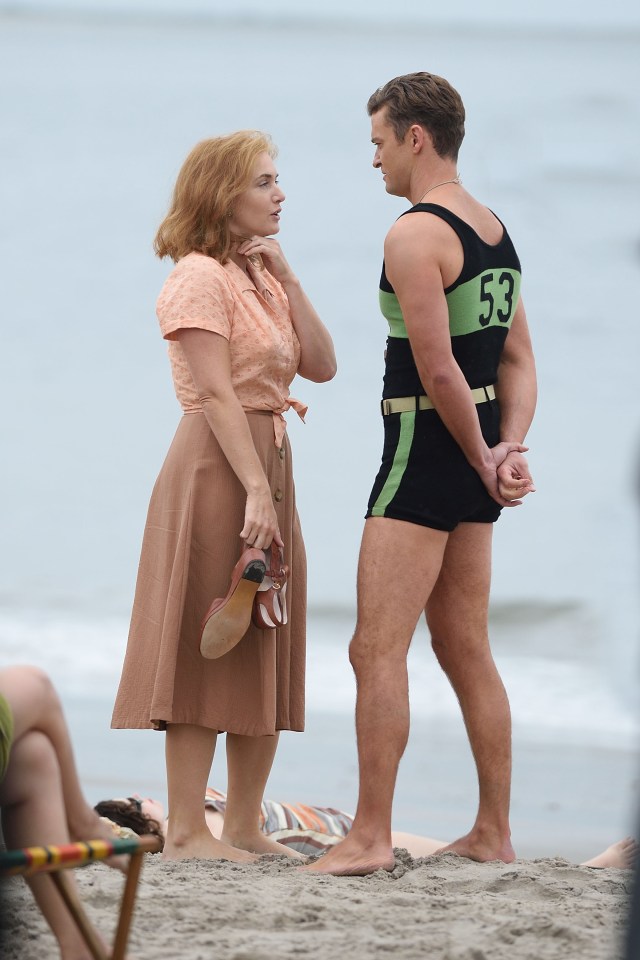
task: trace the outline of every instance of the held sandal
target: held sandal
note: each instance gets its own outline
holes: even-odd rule
[[[207,659],[216,659],[227,653],[242,639],[250,624],[254,599],[256,592],[264,580],[266,570],[265,555],[262,550],[248,548],[242,554],[232,572],[229,590],[225,597],[215,599],[203,619],[200,647],[201,655]]]
[[[270,549],[263,554],[268,562],[268,568],[265,576],[255,595],[253,606],[252,618],[254,625],[261,629],[274,629],[284,625],[288,622],[286,596],[289,568],[284,562],[283,552],[273,540]]]

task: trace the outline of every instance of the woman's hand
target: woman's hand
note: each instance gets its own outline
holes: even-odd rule
[[[265,550],[274,539],[279,546],[283,546],[272,496],[268,481],[255,448],[246,415],[235,393],[231,380],[229,342],[221,335],[197,328],[180,329],[178,338],[183,350],[198,393],[203,412],[230,466],[247,493],[243,528],[238,534],[252,546]]]
[[[266,550],[274,539],[278,546],[284,546],[280,533],[276,514],[270,490],[268,489],[264,492],[248,494],[245,509],[245,521],[240,536],[250,547]]]
[[[261,258],[269,272],[284,288],[288,302],[292,321],[300,346],[299,375],[315,382],[325,382],[332,379],[336,372],[336,360],[332,339],[306,295],[299,281],[291,269],[277,241],[273,239],[255,236],[241,242],[237,248],[238,253],[250,259],[254,257]]]
[[[293,272],[284,255],[278,242],[274,239],[254,236],[239,244],[237,252],[251,261],[251,257],[260,257],[271,274],[283,285],[295,279]]]

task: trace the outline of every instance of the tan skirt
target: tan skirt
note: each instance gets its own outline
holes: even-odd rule
[[[244,546],[239,536],[244,523],[245,491],[231,468],[203,414],[184,414],[154,488],[145,529],[127,650],[112,720],[112,728],[165,728],[168,723],[193,724],[242,735],[263,736],[285,729],[302,731],[304,727],[304,692],[306,605],[306,557],[296,508],[289,441],[286,434],[280,451],[275,447],[272,414],[246,413],[253,440],[271,487],[290,574],[287,592],[289,623],[279,630],[259,630],[252,625],[234,649],[218,660],[204,660],[199,651],[201,621],[214,598],[226,596],[232,570]]]

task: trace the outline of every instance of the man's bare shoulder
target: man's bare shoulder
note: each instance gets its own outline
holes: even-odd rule
[[[393,224],[386,236],[384,246],[385,260],[394,260],[398,258],[424,262],[430,260],[439,263],[446,254],[449,247],[455,247],[459,241],[449,225],[441,218],[436,215],[421,211],[402,216]]]

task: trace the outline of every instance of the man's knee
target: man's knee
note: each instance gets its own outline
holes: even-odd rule
[[[431,646],[438,662],[442,669],[448,674],[455,667],[455,646],[446,632],[437,632],[431,631]]]
[[[450,654],[451,648],[455,646],[455,640],[454,636],[453,625],[450,618],[445,615],[433,604],[427,607],[426,616],[426,622],[430,637],[432,649],[438,659],[445,658]]]
[[[427,607],[426,620],[431,639],[432,647],[439,661],[446,660],[456,660],[460,658],[482,656],[486,653],[489,643],[487,615],[484,609],[461,611],[435,603]]]
[[[367,658],[367,650],[368,646],[363,635],[356,630],[349,645],[349,661],[355,673],[358,674],[365,663]]]
[[[411,636],[401,637],[382,637],[357,628],[349,647],[349,659],[356,676],[370,670],[376,671],[382,669],[387,665],[391,666],[406,663]]]
[[[446,632],[431,634],[431,645],[440,667],[454,685],[463,678],[483,675],[487,669],[495,669],[493,656],[486,632],[471,633],[463,631],[454,635]]]

